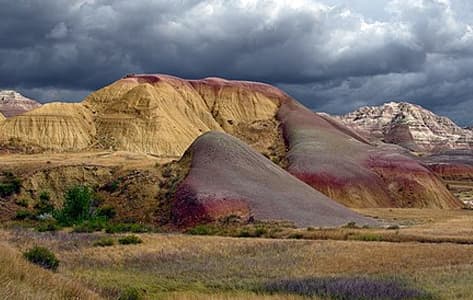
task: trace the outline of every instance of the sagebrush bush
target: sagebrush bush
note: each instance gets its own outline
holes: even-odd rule
[[[34,207],[36,210],[38,215],[46,214],[50,214],[54,211],[54,207],[51,201],[49,193],[45,191],[44,191],[40,193],[38,202]]]
[[[141,294],[138,289],[134,288],[126,288],[126,289],[122,291],[118,299],[119,300],[138,300],[142,299]]]
[[[98,231],[101,231],[105,226],[105,221],[101,219],[97,218],[95,219],[87,220],[74,226],[73,228],[73,232],[78,233],[90,233]]]
[[[112,219],[116,216],[116,212],[115,208],[109,205],[104,205],[104,206],[97,208],[96,213],[95,211],[96,216],[106,218],[107,220]]]
[[[54,271],[58,268],[59,264],[59,260],[56,258],[55,254],[48,249],[43,247],[37,246],[36,246],[23,253],[24,256],[27,260],[44,268],[54,270]]]
[[[151,231],[151,228],[147,226],[142,224],[130,223],[119,223],[115,224],[107,224],[105,227],[105,231],[108,233],[123,233],[127,232],[138,233],[143,233]]]
[[[138,244],[142,243],[142,241],[138,236],[134,235],[130,235],[122,238],[119,238],[118,241],[120,244],[125,245],[134,244]]]
[[[47,223],[42,223],[37,226],[36,229],[39,232],[50,232],[60,230],[61,228],[59,225],[53,222],[45,222]]]
[[[18,194],[20,192],[21,188],[21,180],[12,173],[10,172],[5,172],[1,175],[3,175],[4,179],[0,184],[0,197],[8,197],[14,194]]]
[[[20,220],[33,219],[35,218],[34,214],[30,211],[25,209],[21,209],[21,210],[16,211],[15,218],[16,220]]]
[[[93,246],[99,247],[103,247],[112,246],[115,244],[115,240],[112,238],[105,237],[98,240],[93,243]]]

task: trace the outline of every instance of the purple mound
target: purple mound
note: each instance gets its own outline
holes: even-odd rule
[[[289,221],[298,226],[336,226],[352,222],[360,224],[369,224],[375,221],[362,216],[339,204],[291,175],[239,140],[229,135],[218,132],[209,132],[198,138],[189,148],[184,157],[191,157],[191,165],[189,173],[177,189],[173,205],[173,223],[179,226],[191,226],[201,223],[214,221],[232,215],[236,215],[246,220],[254,219],[268,221]]]

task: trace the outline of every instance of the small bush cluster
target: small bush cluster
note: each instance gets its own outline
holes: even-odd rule
[[[126,288],[126,289],[122,291],[118,299],[119,300],[138,300],[143,299],[139,290],[135,288]]]
[[[35,214],[32,212],[28,210],[24,209],[19,209],[21,210],[16,211],[15,218],[17,220],[31,220],[35,219]]]
[[[42,223],[37,226],[36,229],[39,232],[51,232],[56,231],[62,228],[61,227],[61,226],[54,222],[44,222],[46,223]]]
[[[123,233],[127,232],[138,233],[145,233],[151,231],[151,228],[147,226],[142,224],[130,223],[118,223],[116,224],[110,223],[105,226],[105,231],[108,233]]]
[[[1,175],[5,178],[0,183],[0,197],[8,197],[14,194],[18,194],[20,192],[21,186],[21,180],[12,173],[10,172],[5,172]]]
[[[113,246],[115,244],[115,240],[113,238],[105,237],[100,239],[96,241],[95,241],[93,245],[97,247],[102,247]]]
[[[126,245],[135,244],[139,244],[143,242],[138,236],[134,235],[129,235],[118,239],[119,244]]]
[[[55,254],[48,249],[43,247],[35,246],[27,251],[23,254],[26,259],[32,263],[36,264],[44,268],[54,270],[54,271],[58,268],[59,264],[59,260],[56,258]]]

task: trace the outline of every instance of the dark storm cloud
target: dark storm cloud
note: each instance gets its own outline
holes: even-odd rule
[[[422,0],[384,1],[386,9],[381,11],[382,6],[371,7],[367,1],[322,0],[318,1],[304,0],[241,0],[235,1],[213,0],[143,0],[137,1],[113,0],[0,0],[0,88],[14,88],[44,100],[78,100],[91,91],[132,72],[153,72],[168,73],[187,78],[214,76],[270,82],[283,88],[310,107],[331,112],[344,112],[363,104],[376,104],[393,99],[415,101],[467,124],[471,118],[473,75],[473,30],[469,24],[468,1]],[[369,12],[369,19],[362,16],[363,12]]]

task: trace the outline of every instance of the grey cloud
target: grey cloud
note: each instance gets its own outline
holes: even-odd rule
[[[471,103],[473,31],[465,9],[470,7],[467,0],[392,0],[385,11],[381,5],[367,7],[362,1],[331,0],[235,1],[213,0],[143,0],[137,1],[113,0],[24,0],[20,1],[0,0],[0,87],[16,88],[46,100],[56,97],[78,101],[85,94],[131,72],[161,72],[188,78],[213,76],[269,82],[280,86],[312,108],[336,112],[343,112],[363,104],[376,104],[392,99],[415,101],[441,113],[446,113],[464,123],[468,123],[468,113],[456,115],[455,107],[466,108],[465,103]]]

